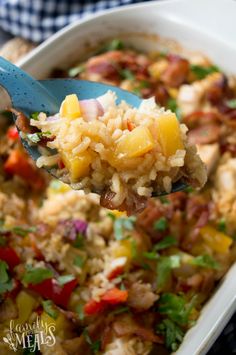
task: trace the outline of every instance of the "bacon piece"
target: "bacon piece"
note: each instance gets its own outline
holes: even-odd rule
[[[151,285],[149,284],[143,284],[136,282],[129,288],[128,293],[128,300],[127,302],[129,306],[136,309],[137,310],[141,311],[146,310],[153,306],[154,302],[159,298],[151,289]]]
[[[221,130],[220,126],[217,124],[212,124],[207,124],[203,126],[201,126],[192,130],[188,133],[189,142],[192,144],[205,144],[214,143],[218,141],[220,136]]]
[[[171,87],[178,87],[186,81],[188,73],[189,73],[189,64],[188,60],[185,59],[177,56],[174,56],[170,58],[170,62],[167,68],[163,73],[161,76],[161,80],[167,85]]]
[[[8,110],[16,116],[16,120],[15,123],[18,129],[24,133],[32,133],[32,127],[30,125],[30,121],[22,112],[15,110],[17,109],[11,108]]]
[[[208,124],[217,123],[221,122],[222,117],[221,116],[219,113],[213,111],[213,112],[196,111],[194,112],[189,114],[184,117],[184,123],[191,129],[195,128],[199,126]]]

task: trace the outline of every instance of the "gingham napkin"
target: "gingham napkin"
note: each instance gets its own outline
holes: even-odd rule
[[[34,42],[41,42],[63,27],[77,19],[86,16],[90,16],[95,12],[115,7],[129,4],[142,2],[143,0],[89,0],[39,0],[0,0],[0,26],[6,31],[11,33],[16,36],[20,36]]]

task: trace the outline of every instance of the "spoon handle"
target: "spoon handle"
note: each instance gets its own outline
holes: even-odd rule
[[[31,113],[37,111],[42,111],[50,113],[57,113],[60,106],[60,103],[57,98],[52,95],[43,85],[18,67],[1,57],[0,58],[0,85],[5,88],[9,95],[11,99],[12,105],[16,108],[26,113]]]

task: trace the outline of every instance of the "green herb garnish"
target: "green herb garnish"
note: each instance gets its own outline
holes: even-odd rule
[[[133,259],[137,258],[138,252],[137,248],[137,244],[136,240],[132,239],[134,240],[131,240],[131,255]]]
[[[8,291],[11,291],[13,287],[13,284],[11,279],[9,275],[8,276],[8,271],[9,267],[7,263],[4,261],[0,260],[0,294],[2,294]]]
[[[16,226],[12,228],[11,231],[16,234],[23,237],[27,236],[29,233],[33,233],[36,232],[37,228],[35,227],[26,227]]]
[[[59,276],[57,279],[58,283],[62,286],[71,281],[75,279],[75,276],[71,275],[62,275],[64,276]]]
[[[74,260],[74,265],[81,268],[83,267],[85,262],[85,258],[79,255],[77,255]]]
[[[30,117],[31,118],[35,120],[38,120],[39,112],[35,112],[31,114]]]
[[[135,75],[134,74],[131,70],[127,69],[121,69],[119,72],[120,76],[124,79],[130,80],[134,80],[135,79]]]
[[[101,342],[100,340],[94,341],[93,342],[89,334],[87,329],[85,328],[83,332],[83,334],[85,338],[86,341],[90,346],[91,351],[96,354],[97,353],[98,353],[101,347]]]
[[[168,280],[170,279],[172,269],[180,266],[180,256],[178,255],[173,255],[171,256],[161,256],[158,261],[157,266],[157,289],[159,290],[163,288]]]
[[[103,50],[106,51],[120,50],[124,48],[124,43],[119,39],[114,39],[104,47]]]
[[[168,225],[167,219],[164,217],[162,217],[160,218],[154,222],[153,226],[154,230],[161,231],[165,231],[167,229]]]
[[[27,266],[26,272],[24,274],[22,280],[25,284],[37,284],[42,282],[45,280],[53,277],[53,273],[52,270],[45,268],[40,267],[34,268],[31,266]]]
[[[75,240],[73,244],[74,247],[79,249],[83,247],[84,245],[84,236],[80,233],[78,233]]]
[[[152,252],[144,252],[143,255],[145,258],[152,260],[156,260],[160,257],[159,256],[155,251],[150,251]]]
[[[194,306],[196,301],[195,295],[189,303],[185,300],[183,296],[179,296],[175,294],[171,293],[165,293],[160,296],[160,298],[158,302],[158,312],[167,316],[171,320],[179,325],[188,325],[189,321],[189,317],[192,310]]]
[[[235,98],[230,100],[229,101],[228,99],[226,103],[228,107],[232,109],[236,109],[236,99]]]
[[[220,220],[219,221],[217,225],[217,228],[220,232],[225,233],[227,228],[225,219],[223,218]]]
[[[218,269],[220,267],[218,262],[211,256],[207,254],[203,255],[200,255],[191,260],[191,264],[201,267],[205,268]]]
[[[111,312],[110,313],[110,314],[115,315],[127,312],[129,312],[129,307],[125,306],[124,307],[120,307]]]
[[[44,300],[46,301],[42,301],[42,305],[44,310],[48,315],[54,319],[57,319],[58,317],[59,312],[58,311],[54,304],[51,300]]]
[[[168,98],[170,99],[167,102],[167,103],[166,107],[170,110],[175,113],[178,119],[181,120],[181,111],[177,104],[177,103],[176,99],[172,98]]]
[[[190,68],[191,70],[197,78],[198,79],[203,79],[210,74],[214,73],[215,72],[220,72],[220,69],[216,66],[214,65],[206,67],[206,66],[195,65],[191,65]]]
[[[159,198],[160,202],[164,205],[169,205],[170,204],[170,200],[165,196],[160,196]]]
[[[162,250],[170,247],[173,246],[177,245],[177,239],[172,236],[166,236],[165,238],[156,244],[155,244],[153,249],[156,251]]]
[[[130,231],[134,229],[134,224],[136,220],[136,218],[135,216],[131,216],[126,218],[125,217],[117,218],[114,223],[114,230],[115,238],[116,240],[120,240],[124,239],[125,236],[124,235],[125,230],[126,230]]]
[[[109,212],[108,214],[107,212],[107,216],[111,218],[112,221],[115,221],[116,217],[113,213]]]
[[[70,77],[74,77],[80,74],[85,71],[85,65],[81,64],[82,65],[79,65],[70,69],[69,69],[68,73]]]
[[[40,132],[29,134],[27,134],[27,138],[33,143],[37,143],[44,137],[51,136],[51,132],[49,131],[45,131],[47,132]]]
[[[83,309],[83,305],[81,304],[79,304],[76,308],[76,312],[78,313],[80,321],[81,320],[83,320],[85,316],[84,313]]]
[[[160,334],[164,335],[165,339],[165,344],[167,348],[168,349],[172,351],[176,351],[183,340],[184,334],[183,330],[176,324],[171,320],[169,319],[164,319],[157,327],[157,333]]]

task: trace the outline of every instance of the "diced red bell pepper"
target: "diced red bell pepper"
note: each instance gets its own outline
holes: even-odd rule
[[[128,119],[127,122],[127,127],[129,131],[131,131],[137,126],[135,124]]]
[[[42,282],[37,284],[30,284],[28,287],[38,293],[43,297],[52,300],[56,305],[61,306],[65,308],[67,307],[71,294],[78,283],[77,279],[72,280],[62,286],[54,279],[47,279]]]
[[[12,140],[16,140],[19,139],[19,134],[17,128],[15,126],[11,126],[11,128],[10,126],[7,132],[7,137]]]
[[[91,315],[98,314],[102,312],[103,312],[106,307],[106,306],[105,302],[101,301],[98,302],[94,300],[91,300],[87,302],[84,307],[84,311],[86,315]]]
[[[116,305],[121,303],[126,302],[126,301],[128,297],[128,291],[126,290],[121,290],[116,287],[107,291],[106,291],[99,302],[92,300],[91,300],[85,304],[84,309],[85,314],[90,315],[98,314],[99,313],[103,312],[107,305]]]
[[[20,259],[18,255],[14,249],[10,247],[6,246],[2,247],[0,247],[0,260],[2,260],[6,262],[9,266],[10,269],[12,269],[17,265],[20,263]]]
[[[119,266],[117,267],[110,272],[108,276],[108,279],[111,280],[122,274],[124,271],[124,266]]]
[[[9,156],[4,165],[4,171],[8,174],[12,175],[16,175],[20,177],[28,183],[28,184],[37,189],[39,189],[43,188],[45,183],[44,180],[37,169],[33,166],[27,155],[23,152],[17,149],[11,151]]]
[[[126,290],[121,290],[115,287],[107,291],[101,298],[101,300],[109,304],[114,305],[121,303],[126,302],[126,301],[128,297],[128,291]]]

